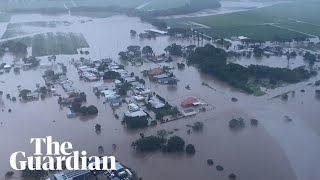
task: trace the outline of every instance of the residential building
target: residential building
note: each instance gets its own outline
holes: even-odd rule
[[[161,101],[154,97],[153,97],[148,101],[154,108],[158,109],[162,108],[166,105],[165,104],[161,102]]]
[[[114,91],[108,90],[104,90],[106,91],[101,91],[101,93],[105,96],[106,100],[108,100],[119,97],[119,95],[116,95],[118,94]]]
[[[121,105],[122,104],[122,100],[119,98],[114,98],[110,100],[110,105],[113,107],[117,107]]]
[[[182,101],[181,104],[182,107],[189,107],[194,105],[194,104],[199,102],[196,98],[190,97],[188,97],[188,98]]]

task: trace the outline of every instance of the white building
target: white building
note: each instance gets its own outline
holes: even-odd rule
[[[161,101],[154,97],[152,97],[148,102],[155,108],[157,109],[162,108],[166,105],[165,104],[161,102]]]
[[[103,90],[105,91],[101,91],[101,92],[105,97],[106,100],[108,100],[119,97],[121,96],[117,95],[115,91],[107,90]]]

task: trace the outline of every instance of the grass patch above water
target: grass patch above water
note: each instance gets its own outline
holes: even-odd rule
[[[294,29],[295,31],[299,31],[305,33],[312,34],[310,35],[320,36],[320,25],[307,23],[301,22],[291,21],[287,21],[285,22],[280,22],[275,25],[277,25],[286,28],[290,29]]]
[[[253,95],[256,96],[262,96],[266,94],[268,94],[262,89],[274,89],[280,87],[285,83],[281,81],[277,82],[274,82],[274,84],[271,83],[269,79],[260,79],[256,80],[252,79],[250,80],[249,80],[246,86],[252,90],[253,90]]]
[[[284,38],[291,39],[298,37],[310,37],[310,36],[296,32],[269,25],[254,25],[250,26],[246,26],[224,27],[217,27],[205,29],[202,30],[204,33],[210,36],[217,38],[229,38],[233,36],[244,36],[248,37],[252,39],[261,40],[273,40],[276,36]]]
[[[305,3],[295,2],[293,3],[283,3],[263,8],[246,11],[224,14],[201,17],[174,19],[167,20],[168,24],[177,27],[192,27],[192,23],[190,21],[205,25],[211,27],[202,29],[204,31],[211,36],[219,38],[229,38],[233,36],[247,36],[250,38],[260,40],[273,40],[275,36],[292,39],[298,37],[310,37],[308,34],[317,36],[320,35],[320,21],[318,17],[319,16],[320,2]],[[193,28],[199,28],[196,24]]]

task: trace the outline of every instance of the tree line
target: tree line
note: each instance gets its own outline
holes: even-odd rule
[[[223,49],[217,48],[210,44],[208,44],[203,47],[199,47],[192,51],[188,55],[188,63],[191,64],[197,65],[202,72],[212,75],[236,88],[240,89],[248,93],[252,94],[253,90],[248,87],[247,84],[250,79],[269,79],[269,81],[275,84],[281,82],[292,83],[296,83],[307,79],[316,74],[316,72],[307,70],[303,67],[296,68],[291,70],[286,68],[275,68],[266,66],[256,65],[251,65],[247,67],[242,66],[238,64],[230,63],[227,62],[226,53]]]

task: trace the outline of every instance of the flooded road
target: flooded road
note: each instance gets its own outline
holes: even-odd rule
[[[122,126],[120,120],[127,108],[125,104],[115,112],[120,115],[120,119],[115,119],[109,104],[103,105],[104,100],[95,96],[91,88],[97,83],[91,83],[79,81],[77,70],[67,62],[72,58],[80,58],[79,55],[57,55],[57,62],[64,62],[68,67],[67,77],[75,83],[74,88],[87,93],[87,101],[85,105],[94,105],[98,107],[100,113],[95,117],[70,119],[66,117],[67,108],[61,108],[57,102],[57,97],[48,97],[42,100],[25,103],[10,101],[4,96],[9,93],[13,96],[18,97],[17,85],[35,90],[37,82],[44,86],[43,74],[46,69],[40,69],[29,71],[21,71],[19,75],[12,72],[0,75],[0,90],[4,91],[0,106],[3,110],[0,114],[0,142],[2,146],[0,156],[0,177],[10,170],[9,158],[12,153],[21,150],[26,151],[28,155],[33,153],[34,147],[29,144],[30,138],[51,136],[59,142],[70,141],[77,150],[85,150],[91,155],[98,155],[98,146],[104,146],[105,155],[115,155],[119,161],[135,170],[142,178],[147,180],[178,179],[192,180],[201,178],[208,179],[228,179],[229,173],[235,173],[240,180],[313,180],[319,177],[320,143],[319,101],[315,96],[315,87],[306,85],[320,79],[316,77],[304,82],[283,87],[268,91],[267,95],[260,97],[246,95],[213,78],[201,73],[194,66],[187,67],[183,70],[178,70],[176,63],[184,60],[180,59],[168,64],[162,64],[175,67],[174,73],[180,81],[176,88],[152,83],[145,79],[148,87],[173,103],[176,98],[187,96],[197,96],[216,108],[212,111],[201,113],[195,116],[137,131],[129,131]],[[141,71],[155,67],[160,65],[149,62],[140,67],[133,67],[124,62],[118,60],[118,53],[130,45],[151,46],[156,54],[163,53],[163,49],[174,42],[185,45],[196,44],[191,40],[172,39],[167,37],[159,37],[150,40],[131,37],[129,31],[133,29],[140,33],[147,29],[154,28],[149,24],[141,22],[136,18],[131,18],[124,16],[116,16],[108,18],[95,20],[85,23],[74,23],[63,30],[77,32],[83,34],[90,46],[90,56],[92,60],[109,57],[118,62],[125,64],[125,69],[142,77]],[[170,131],[179,129],[173,133],[184,138],[187,144],[195,144],[196,154],[190,157],[183,154],[166,154],[160,153],[137,154],[130,147],[132,142],[140,137],[141,131],[147,135],[155,135],[157,131],[163,129]],[[229,119],[243,117],[247,126],[242,131],[233,131],[228,128]],[[270,64],[276,67],[286,66],[287,59],[270,57],[259,60],[252,60],[262,62],[256,64]],[[204,121],[204,131],[188,135],[186,125],[192,124],[197,121]],[[296,90],[295,96],[286,101],[280,99],[268,100],[269,98],[291,90]],[[210,167],[206,164],[207,159],[213,159],[215,165],[221,165],[225,168],[223,172],[216,171],[214,166]],[[252,127],[249,120],[253,118],[258,119],[260,123],[258,127]],[[97,135],[94,127],[97,123],[102,126],[102,133]],[[301,58],[293,60],[298,66],[304,64]],[[0,62],[11,61],[10,56],[5,56]],[[218,91],[203,86],[201,82],[205,82]],[[290,116],[294,122],[285,122],[285,116]],[[235,103],[231,102],[231,97],[236,97],[239,101]],[[57,85],[58,93],[64,94],[63,90]],[[118,145],[116,150],[112,150],[112,144]],[[184,89],[189,84],[192,90]],[[7,112],[8,108],[12,108],[12,113]],[[245,64],[247,60],[237,60]],[[43,56],[42,61],[46,62],[47,58]],[[19,179],[19,174],[15,173],[15,177]],[[305,94],[299,91],[305,89]]]

